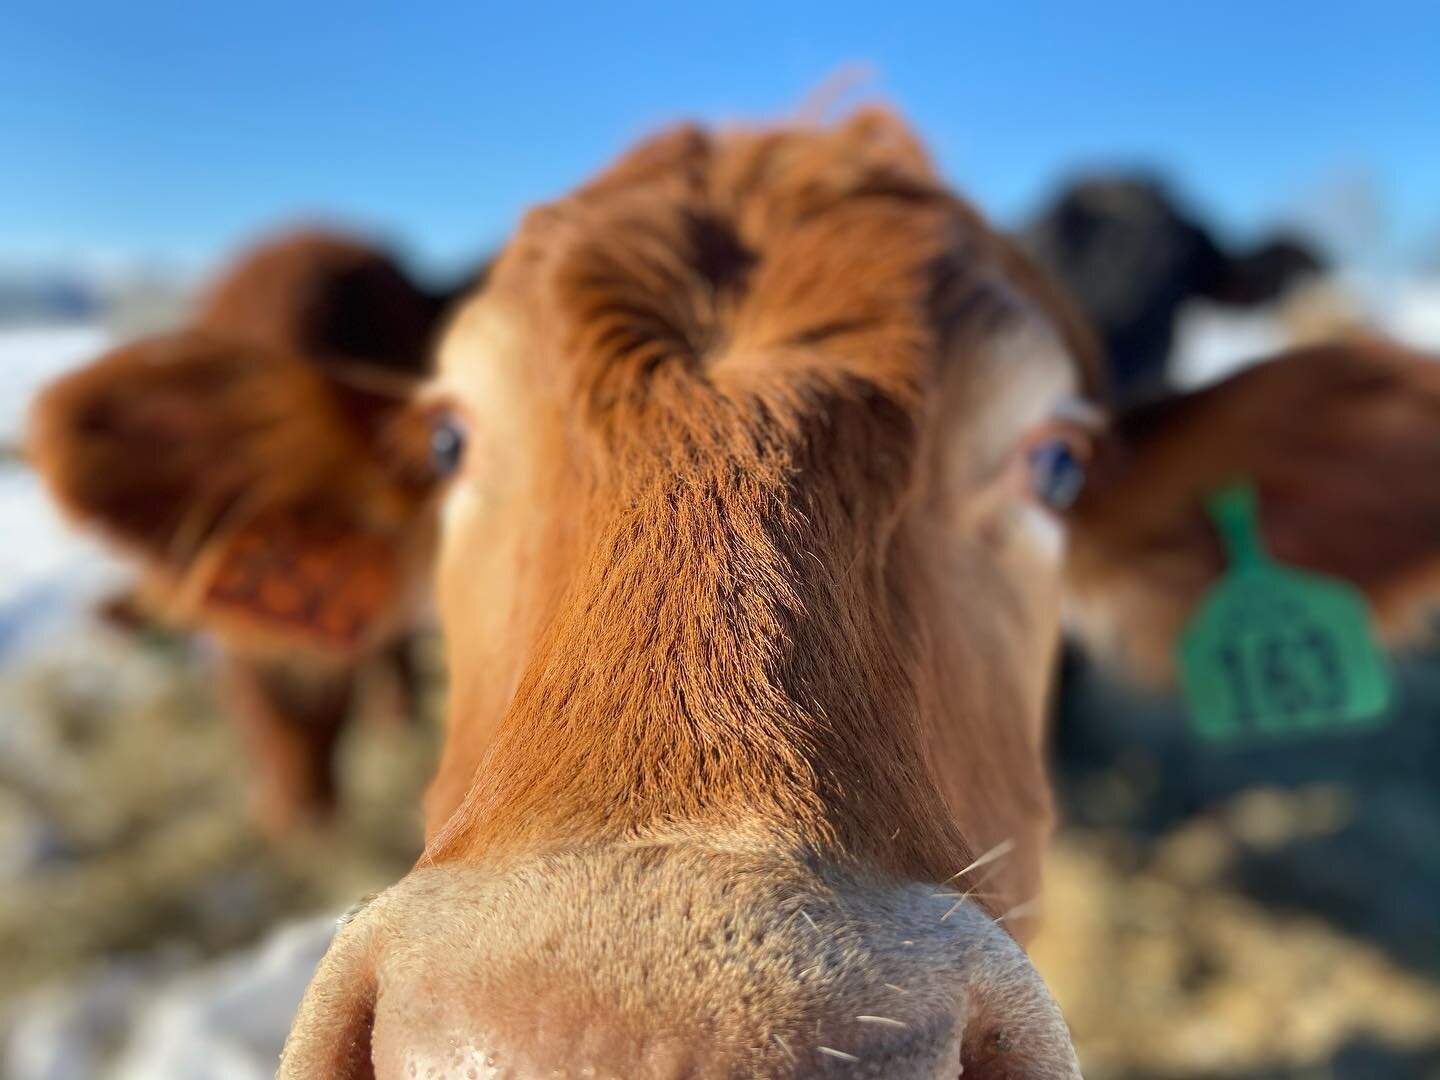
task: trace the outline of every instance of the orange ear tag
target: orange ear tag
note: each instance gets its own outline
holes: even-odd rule
[[[258,521],[229,537],[205,587],[204,602],[215,613],[250,624],[254,631],[268,635],[297,637],[314,644],[342,648],[354,647],[397,599],[399,584],[395,557],[382,539],[360,531],[310,523],[304,527],[274,515]]]

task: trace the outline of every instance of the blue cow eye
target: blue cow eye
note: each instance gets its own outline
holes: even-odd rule
[[[452,416],[446,415],[440,417],[433,423],[430,433],[430,451],[432,464],[437,474],[442,477],[448,477],[457,471],[463,462],[466,439],[464,429],[458,420]]]
[[[1062,438],[1040,444],[1030,451],[1028,459],[1032,491],[1038,499],[1053,510],[1062,511],[1069,509],[1078,498],[1085,485],[1086,473],[1084,464],[1071,445]]]

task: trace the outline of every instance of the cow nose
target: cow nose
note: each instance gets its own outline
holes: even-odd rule
[[[934,886],[794,878],[779,881],[665,865],[620,871],[556,858],[537,871],[492,875],[450,868],[417,871],[340,932],[307,994],[282,1060],[282,1079],[323,1076],[347,1080],[438,1078],[624,1077],[628,1080],[699,1080],[736,1077],[840,1077],[903,1080],[1072,1080],[1080,1075],[1067,1029],[1043,983],[1014,941],[980,907],[936,897]]]

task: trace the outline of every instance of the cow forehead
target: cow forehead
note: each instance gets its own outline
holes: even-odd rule
[[[985,416],[995,443],[1075,388],[1086,342],[1077,341],[1067,303],[1021,255],[904,146],[859,126],[852,132],[789,131],[761,141],[732,133],[663,139],[630,155],[600,182],[530,211],[492,269],[485,291],[456,323],[441,354],[442,369],[454,392],[477,408],[507,409],[523,386],[516,368],[544,368],[583,397],[603,378],[605,400],[623,383],[638,387],[663,362],[710,373],[689,384],[701,396],[721,378],[727,386],[749,386],[754,372],[790,369],[798,380],[825,371],[911,403],[911,390],[931,385],[937,358],[946,384],[956,378],[977,382],[985,392],[964,394],[964,417]]]
[[[943,366],[967,385],[951,402],[959,410],[937,418],[952,434],[958,433],[971,470],[982,474],[991,471],[1025,431],[1063,412],[1071,404],[1087,400],[1086,378],[1080,363],[1051,316],[1000,277],[987,273],[1006,317],[953,341],[948,348],[954,356]],[[522,307],[522,300],[514,292],[479,294],[463,308],[441,341],[436,372],[424,397],[459,402],[484,428],[479,434],[494,452],[486,456],[500,466],[511,449],[525,445],[525,396],[538,390],[553,394],[554,387],[543,387],[538,352],[554,343],[540,339],[547,313]]]

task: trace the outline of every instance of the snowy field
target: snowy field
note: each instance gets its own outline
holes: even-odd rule
[[[12,653],[77,613],[84,603],[121,577],[119,569],[99,546],[66,526],[28,468],[16,455],[22,442],[26,409],[37,390],[52,378],[97,356],[107,345],[110,337],[103,329],[88,326],[0,328],[0,448],[8,452],[0,461],[0,666]]]
[[[49,380],[97,356],[110,344],[110,334],[100,327],[83,325],[0,327],[0,375],[4,380],[4,392],[0,394],[0,442],[15,444],[23,429],[25,412],[34,393]]]
[[[1177,329],[1177,339],[1171,363],[1172,378],[1179,387],[1192,388],[1213,382],[1257,359],[1279,351],[1292,342],[1285,320],[1273,308],[1248,312],[1196,300],[1184,308]],[[1413,279],[1387,284],[1361,279],[1348,279],[1336,292],[1332,301],[1348,310],[1336,313],[1338,320],[1374,328],[1402,343],[1440,354],[1440,279]]]

